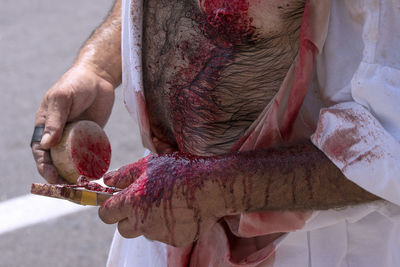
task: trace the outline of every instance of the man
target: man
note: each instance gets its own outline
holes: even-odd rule
[[[106,184],[126,189],[105,203],[98,213],[105,223],[118,223],[118,230],[125,237],[132,238],[140,235],[178,247],[165,246],[145,239],[115,240],[110,264],[143,266],[139,248],[155,252],[144,260],[148,266],[168,265],[173,266],[311,266],[335,266],[339,265],[372,266],[394,266],[400,262],[393,250],[400,242],[397,236],[399,207],[399,179],[395,174],[399,167],[400,145],[394,137],[400,132],[395,109],[393,115],[376,102],[373,89],[366,93],[357,89],[383,87],[382,94],[391,93],[393,98],[398,97],[395,63],[384,59],[395,50],[392,45],[374,45],[373,30],[383,34],[387,27],[376,22],[375,16],[393,9],[398,4],[394,1],[375,10],[372,2],[362,6],[342,2],[288,1],[161,1],[123,1],[116,2],[110,15],[85,44],[72,68],[50,89],[38,111],[35,125],[45,125],[44,134],[40,144],[33,143],[33,151],[40,173],[50,182],[60,181],[48,154],[48,149],[57,142],[66,121],[90,119],[104,126],[110,113],[113,101],[113,90],[121,81],[122,71],[126,106],[138,118],[144,144],[155,153],[104,176]],[[343,38],[337,32],[339,22],[351,26],[342,31],[342,35],[355,40],[347,45],[353,53],[341,52],[349,57],[339,60],[331,55],[343,46]],[[364,82],[371,76],[390,80],[391,85]],[[368,230],[367,242],[377,246],[373,252],[368,245],[360,243]],[[326,240],[331,234],[337,238],[334,244],[326,245]],[[362,104],[380,119],[385,128],[358,102]],[[121,17],[122,21],[122,70],[120,49]],[[392,108],[393,99],[382,98]],[[382,51],[382,56],[370,56],[375,51]],[[330,108],[323,109],[318,120],[318,112],[324,105]],[[391,201],[372,202],[380,198]],[[330,12],[332,16],[328,30],[328,19]],[[312,140],[316,147],[308,141],[313,132]],[[390,243],[386,251],[380,249]],[[349,207],[341,211],[333,209]]]

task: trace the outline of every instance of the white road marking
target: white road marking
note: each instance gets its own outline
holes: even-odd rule
[[[33,195],[27,195],[8,200],[0,203],[0,235],[25,227],[43,222],[87,209],[94,208],[96,207],[79,205],[68,201]]]

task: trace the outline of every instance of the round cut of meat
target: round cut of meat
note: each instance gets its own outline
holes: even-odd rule
[[[99,179],[108,170],[111,157],[111,147],[108,139],[105,133],[101,127],[92,121],[79,121],[66,125],[62,138],[58,144],[51,148],[51,155],[53,163],[59,173],[63,178],[72,183],[75,183],[80,175],[84,175],[90,179]]]

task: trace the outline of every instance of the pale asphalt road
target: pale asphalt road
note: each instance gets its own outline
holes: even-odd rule
[[[18,197],[29,194],[30,183],[42,181],[37,172],[30,152],[29,143],[33,128],[34,114],[45,92],[72,63],[81,44],[106,15],[113,2],[109,0],[70,0],[66,1],[54,0],[2,0],[0,4],[0,84],[1,88],[0,107],[0,206]],[[6,233],[0,233],[0,267],[44,266],[104,266],[115,226],[104,225],[97,217],[97,209],[93,208],[35,224],[27,224],[23,227]],[[112,116],[106,128],[113,149],[112,168],[134,161],[143,154],[134,121],[129,117],[122,104],[121,91],[117,89],[117,97]],[[28,201],[17,212],[23,223],[26,213],[32,209]],[[10,219],[10,214],[0,214],[0,230],[2,221]]]

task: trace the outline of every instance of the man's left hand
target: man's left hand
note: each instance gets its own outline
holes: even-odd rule
[[[160,241],[175,246],[184,246],[196,240],[200,234],[210,229],[222,215],[219,211],[223,205],[217,196],[218,192],[213,181],[209,183],[212,172],[204,165],[207,160],[177,153],[161,155],[150,155],[132,164],[127,165],[115,171],[109,172],[104,176],[104,180],[107,185],[125,189],[105,202],[99,210],[99,216],[104,222],[109,224],[118,223],[118,229],[121,235],[128,238],[132,238],[143,235],[150,239]]]

